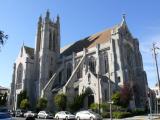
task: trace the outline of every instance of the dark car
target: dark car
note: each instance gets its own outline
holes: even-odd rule
[[[25,114],[26,110],[18,109],[15,111],[15,116],[18,117],[24,117],[24,112]]]
[[[15,117],[15,111],[13,110],[9,110],[10,115],[13,117]]]

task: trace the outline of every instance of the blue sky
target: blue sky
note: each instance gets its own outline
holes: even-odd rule
[[[4,86],[9,88],[12,78],[13,64],[16,58],[23,43],[31,47],[34,47],[35,41],[35,37],[38,17],[41,15],[44,16],[47,9],[49,9],[53,18],[55,18],[59,13],[61,25],[61,47],[68,44],[72,43],[75,41],[97,32],[101,31],[114,25],[120,23],[121,19],[123,13],[125,13],[128,26],[133,36],[138,38],[140,43],[140,48],[142,53],[144,64],[144,68],[147,72],[148,82],[150,87],[153,87],[156,82],[155,68],[152,57],[151,49],[153,41],[157,42],[160,47],[160,13],[159,15],[160,7],[160,0],[97,0],[22,0],[1,0],[0,7],[0,29],[6,32],[9,36],[9,38],[5,45],[2,49],[0,53],[0,85]],[[158,62],[160,60],[158,56]]]

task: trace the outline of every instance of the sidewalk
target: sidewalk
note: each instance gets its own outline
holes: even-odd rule
[[[149,118],[149,116],[133,116],[135,117],[131,117],[120,119],[114,119],[112,120],[160,120],[160,118],[156,116],[154,116],[150,117],[150,119]],[[109,118],[105,118],[102,120],[111,120]]]

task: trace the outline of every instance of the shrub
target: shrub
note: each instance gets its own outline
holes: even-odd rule
[[[110,113],[108,112],[104,112],[101,114],[103,118],[110,118]]]
[[[65,94],[58,94],[54,97],[54,101],[59,111],[60,110],[65,110],[66,108],[67,99]]]
[[[90,105],[90,109],[96,112],[97,112],[99,108],[99,104],[97,103],[93,103]]]
[[[72,113],[73,112],[80,110],[83,106],[84,98],[86,97],[87,93],[82,93],[82,94],[75,96],[73,102],[71,103],[69,103],[69,107]]]
[[[118,118],[123,118],[132,116],[133,115],[129,112],[113,112],[113,118],[120,119]]]
[[[28,99],[23,99],[20,104],[20,108],[23,109],[28,109],[29,107],[29,103]]]
[[[136,109],[132,111],[132,114],[135,115],[142,115],[146,114],[145,110],[141,109]]]
[[[40,98],[38,101],[37,106],[38,110],[42,110],[46,108],[47,106],[47,100],[44,98]]]

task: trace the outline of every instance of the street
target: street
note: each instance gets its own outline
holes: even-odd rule
[[[17,117],[13,117],[13,120],[25,120],[27,118]],[[54,120],[52,119],[40,119],[36,118],[36,120]]]
[[[118,119],[118,120],[155,120],[160,120],[159,116],[153,116],[149,119],[150,118],[146,115],[142,116],[144,115],[140,116],[135,116],[121,119]],[[16,119],[14,116],[13,120],[25,120],[25,118],[20,117],[16,117]],[[36,120],[53,120],[53,119],[40,119],[36,118]],[[105,117],[103,120],[111,120],[108,118],[106,119]],[[112,120],[117,120],[116,118]],[[57,120],[55,118],[54,120]]]

